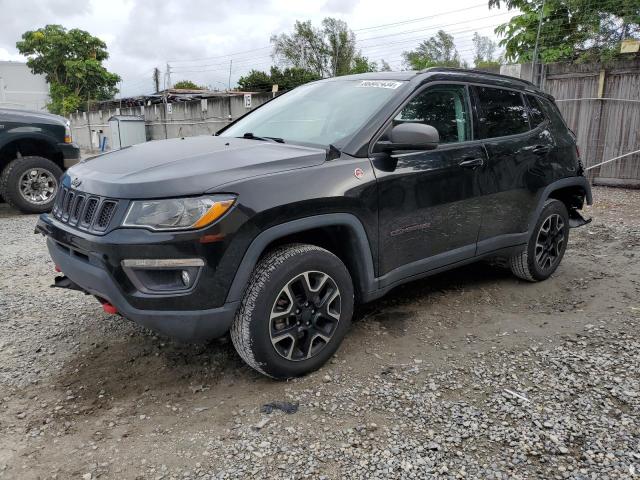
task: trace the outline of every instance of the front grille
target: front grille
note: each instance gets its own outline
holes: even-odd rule
[[[100,212],[95,222],[94,227],[98,230],[104,230],[107,228],[115,210],[116,202],[110,201],[104,201],[101,207]]]
[[[52,211],[53,216],[61,222],[73,225],[81,230],[103,232],[107,231],[117,210],[118,204],[117,200],[107,199],[102,197],[91,195],[64,187],[60,187],[54,207]]]
[[[77,195],[75,201],[75,203],[72,208],[72,212],[70,217],[70,221],[74,223],[77,223],[78,221],[84,205],[85,197],[84,195]]]
[[[97,198],[89,198],[82,220],[82,223],[87,226],[90,226],[98,207],[99,201]]]

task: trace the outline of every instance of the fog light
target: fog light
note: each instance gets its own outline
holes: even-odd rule
[[[183,283],[186,288],[190,287],[191,282],[191,278],[189,273],[187,270],[183,270],[181,273],[181,278]]]
[[[172,292],[177,293],[189,291],[194,288],[205,264],[203,259],[196,258],[194,259],[126,259],[122,261],[123,270],[135,288],[143,293],[168,294]]]

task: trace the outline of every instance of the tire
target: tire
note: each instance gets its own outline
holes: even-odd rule
[[[271,251],[259,262],[250,279],[240,306],[231,328],[231,338],[235,348],[244,361],[255,370],[270,377],[281,379],[296,377],[318,369],[336,352],[350,326],[354,303],[353,285],[349,272],[341,260],[330,252],[317,246],[302,244],[290,244]],[[304,305],[305,300],[309,302],[309,306]]]
[[[514,275],[524,280],[532,282],[543,281],[550,277],[558,267],[566,251],[569,235],[569,219],[566,206],[560,201],[555,199],[548,199],[545,204],[525,250],[509,259],[510,268]]]
[[[34,156],[26,156],[15,159],[6,166],[0,177],[0,194],[8,204],[24,213],[42,213],[50,211],[55,201],[59,180],[62,175],[62,170],[52,161],[42,157]],[[25,175],[29,176],[31,172],[36,172],[33,183],[38,185],[37,189],[30,186],[23,187]],[[42,192],[34,202],[28,198],[29,191],[36,195],[36,192]]]

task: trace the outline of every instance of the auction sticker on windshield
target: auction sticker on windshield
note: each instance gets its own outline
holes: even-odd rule
[[[403,82],[395,81],[389,81],[369,80],[361,81],[361,83],[357,86],[360,87],[376,88],[397,89]]]

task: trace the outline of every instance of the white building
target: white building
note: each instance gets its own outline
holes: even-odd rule
[[[43,75],[33,75],[25,63],[9,61],[0,61],[0,107],[32,110],[39,111],[46,111],[46,105],[49,101],[49,87]]]

